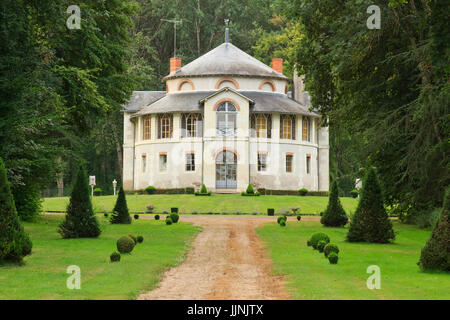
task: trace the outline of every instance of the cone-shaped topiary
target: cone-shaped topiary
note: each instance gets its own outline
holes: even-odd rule
[[[253,184],[249,184],[246,190],[246,193],[249,194],[254,194],[254,189],[252,185]]]
[[[450,225],[449,221],[450,209],[450,186],[446,191],[441,216],[424,248],[422,250],[420,259],[418,264],[422,270],[440,270],[450,272]]]
[[[206,187],[205,184],[202,184],[202,186],[200,192],[200,193],[205,194],[208,192]]]
[[[347,235],[348,241],[353,242],[387,243],[394,240],[395,236],[391,222],[389,219],[383,204],[383,199],[382,192],[374,168],[370,167],[363,181],[362,193],[354,216],[351,221],[349,231]]]
[[[25,232],[22,225],[20,224],[13,197],[11,192],[10,185],[7,179],[5,166],[2,159],[0,157],[0,260],[8,260],[17,262],[21,262],[24,256],[31,254],[32,244],[28,236]]]
[[[77,174],[73,188],[65,219],[60,225],[58,231],[62,236],[64,238],[74,238],[97,237],[100,235],[101,231],[98,221],[94,214],[91,201],[88,177],[83,167],[81,166]]]
[[[329,195],[329,200],[328,205],[326,209],[323,213],[321,218],[321,222],[324,226],[331,227],[342,227],[348,222],[348,218],[343,208],[339,199],[338,192],[338,188],[336,180],[332,182],[331,191]]]
[[[132,219],[129,213],[125,196],[125,192],[124,192],[123,188],[120,188],[118,196],[113,212],[110,222],[113,224],[131,224]]]

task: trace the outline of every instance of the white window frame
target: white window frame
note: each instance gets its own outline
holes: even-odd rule
[[[294,155],[290,154],[286,154],[285,157],[285,172],[288,173],[293,173],[294,171]],[[290,167],[291,169],[289,172],[288,169],[287,160],[289,156],[291,159]]]
[[[185,158],[186,156],[185,171],[190,172],[194,172],[195,170],[195,154],[193,153],[186,153]]]
[[[267,170],[267,158],[268,158],[266,153],[258,153],[257,158],[257,171],[260,172],[266,172]],[[263,161],[260,161],[261,160]]]
[[[159,171],[162,172],[167,172],[168,162],[168,158],[167,154],[159,154]],[[165,161],[162,160],[165,159]]]
[[[237,107],[232,103],[228,101],[225,101],[218,106],[216,110],[216,132],[217,136],[222,137],[232,137],[236,135],[237,125]],[[225,123],[223,127],[219,125],[220,117],[224,115],[224,121]],[[234,117],[234,127],[229,129],[229,124]]]

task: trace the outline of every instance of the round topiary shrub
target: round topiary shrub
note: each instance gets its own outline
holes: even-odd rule
[[[350,192],[350,193],[353,198],[357,198],[359,194],[359,191],[355,189],[351,191]]]
[[[93,192],[95,196],[99,196],[102,195],[102,191],[103,192],[101,188],[95,188],[93,191]]]
[[[338,256],[335,252],[331,252],[328,256],[328,261],[329,259],[330,264],[337,264],[338,262]]]
[[[324,247],[328,244],[323,240],[320,240],[318,243],[317,247],[318,251],[322,253],[324,251]]]
[[[311,242],[311,246],[315,249],[317,249],[318,243],[318,242],[322,240],[326,242],[328,244],[330,241],[329,237],[326,234],[322,233],[317,233],[313,234],[310,240]]]
[[[281,227],[287,226],[286,225],[286,220],[281,220],[279,224]]]
[[[133,239],[128,236],[123,236],[117,240],[117,248],[119,252],[119,253],[123,254],[124,253],[129,253],[134,249],[135,243]]]
[[[157,213],[154,217],[155,220],[159,220],[160,218],[160,217]]]
[[[147,193],[148,194],[154,194],[156,192],[156,188],[152,186],[148,186],[145,190]]]
[[[142,243],[144,240],[143,236],[137,236],[137,238],[136,238],[138,243]]]
[[[179,215],[176,213],[171,213],[170,215],[170,219],[171,219],[173,223],[177,223],[179,219]]]
[[[303,188],[299,190],[299,194],[302,196],[305,196],[308,192],[308,190],[304,188]]]
[[[110,261],[113,262],[119,262],[121,257],[121,255],[119,253],[115,252],[113,252],[110,256]]]
[[[166,225],[171,225],[173,222],[171,218],[169,217],[167,217],[165,221]]]
[[[133,234],[129,234],[129,237],[133,240],[135,244],[137,243],[137,239]]]
[[[138,220],[139,219],[139,215],[137,214],[135,214],[134,217],[135,220]]]
[[[298,216],[296,217],[299,222],[301,220],[301,216],[300,215],[296,215]]]
[[[326,258],[328,257],[330,253],[335,252],[337,254],[339,253],[339,249],[337,245],[329,243],[330,244],[325,245],[325,246],[323,251]]]
[[[286,222],[287,221],[287,217],[285,216],[281,216],[277,218],[277,223],[280,224],[280,222],[284,220]]]

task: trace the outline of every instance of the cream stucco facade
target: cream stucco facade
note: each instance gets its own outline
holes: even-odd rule
[[[125,190],[143,189],[151,185],[157,188],[178,188],[204,184],[210,190],[219,192],[223,189],[239,192],[251,184],[258,188],[285,190],[302,189],[328,191],[329,161],[328,127],[320,127],[320,116],[305,105],[288,97],[286,91],[291,80],[282,75],[282,70],[274,70],[241,51],[229,43],[225,43],[182,68],[174,70],[165,78],[167,92],[134,92],[124,111],[124,160],[123,181]]]

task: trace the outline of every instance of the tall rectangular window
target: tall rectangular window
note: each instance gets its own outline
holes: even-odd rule
[[[186,156],[186,171],[195,171],[195,154],[193,153],[187,153]]]
[[[283,139],[288,139],[295,140],[295,123],[296,117],[293,115],[281,115],[280,118],[280,138]]]
[[[288,154],[287,156],[286,154],[286,172],[292,172],[293,170],[293,155]]]
[[[171,114],[163,114],[158,116],[158,139],[167,139],[172,138],[173,130],[173,115]]]
[[[258,171],[262,172],[266,171],[267,167],[267,154],[263,154],[262,153],[258,154]]]
[[[145,173],[146,173],[147,165],[147,159],[145,154],[143,154],[142,157],[142,172]]]
[[[310,174],[311,168],[311,159],[310,155],[307,155],[306,158],[306,173],[309,174]]]
[[[307,117],[303,116],[302,125],[302,140],[310,142],[311,140],[311,121],[309,117]]]
[[[160,154],[159,159],[159,170],[162,172],[167,171],[167,154]]]
[[[271,137],[272,123],[272,118],[270,114],[252,114],[251,117],[251,136],[253,137],[262,138],[266,138],[270,139]]]
[[[202,135],[202,115],[199,113],[189,113],[187,114],[182,114],[181,121],[181,131],[182,137],[201,137]]]
[[[151,136],[151,116],[145,116],[144,118],[143,135],[143,140],[150,140]]]

